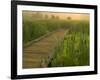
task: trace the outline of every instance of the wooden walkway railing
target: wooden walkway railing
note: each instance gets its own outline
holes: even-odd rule
[[[66,33],[66,30],[61,29],[59,30],[58,30],[52,34],[47,36],[36,42],[31,44],[31,45],[27,47],[23,47],[23,68],[36,68],[47,67],[49,63],[53,57],[56,49],[60,44],[63,40]]]

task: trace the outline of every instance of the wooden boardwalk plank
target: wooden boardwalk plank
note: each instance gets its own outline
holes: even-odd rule
[[[56,49],[59,44],[63,41],[65,33],[66,33],[66,30],[60,29],[62,30],[59,30],[50,35],[47,36],[40,40],[36,42],[31,44],[30,46],[26,47],[23,48],[23,68],[36,68],[47,67],[51,59],[52,59]]]

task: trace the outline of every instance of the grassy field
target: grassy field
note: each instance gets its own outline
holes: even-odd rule
[[[57,18],[52,15],[51,18],[46,17],[42,18],[40,17],[42,16],[39,17],[40,14],[38,13],[32,14],[32,16],[37,16],[36,18],[34,17],[33,18],[27,14],[26,16],[23,12],[23,40],[24,44],[32,40],[34,40],[46,34],[48,34],[48,33],[56,30],[63,27],[67,27],[69,25],[65,25],[67,24],[67,21],[66,20],[62,20]]]
[[[61,42],[61,47],[60,45],[56,51],[55,49],[55,54],[50,63],[48,66],[49,67],[56,67],[73,66],[82,66],[89,65],[89,50],[90,46],[89,45],[90,41],[89,34],[90,36],[89,31],[89,21],[87,20],[76,20],[66,19],[62,20],[64,19],[59,19],[59,16],[54,17],[54,15],[48,17],[46,14],[44,18],[42,14],[42,18],[40,13],[36,13],[32,12],[32,16],[31,17],[28,13],[28,17],[26,14],[23,14],[23,44],[25,44],[42,36],[51,32],[61,29],[64,29],[69,32],[67,33],[66,34],[62,43]]]
[[[49,66],[56,67],[71,66],[80,66],[89,65],[89,22],[83,21],[76,21],[78,22],[74,21],[76,22],[70,22],[71,24],[70,23],[69,33],[66,34],[64,41],[57,51],[56,50],[56,54],[55,56],[49,65]]]

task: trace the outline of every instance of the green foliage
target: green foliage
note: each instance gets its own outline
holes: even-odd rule
[[[68,30],[68,32],[65,37],[63,42],[59,48],[60,49],[57,49],[55,53],[56,53],[56,54],[51,62],[49,66],[53,67],[68,66],[76,66],[89,65],[89,22],[87,21],[72,21],[71,19],[67,21],[68,20],[60,20],[59,17],[55,17],[53,14],[50,19],[47,15],[44,16],[46,17],[42,19],[43,15],[40,20],[40,17],[37,18],[37,17],[33,19],[34,18],[30,19],[24,17],[26,16],[23,16],[23,40],[24,44],[32,40],[34,40],[50,32],[54,31],[58,29],[63,28],[67,30]],[[41,14],[38,13],[34,13],[39,15]]]
[[[73,26],[70,26],[69,33],[67,33],[64,39],[64,41],[59,48],[60,49],[56,51],[56,55],[55,56],[51,62],[51,65],[48,66],[56,67],[71,66],[78,66],[89,65],[89,33],[88,29],[89,31],[89,27],[88,23],[82,22],[76,22],[71,25]]]
[[[33,40],[43,35],[44,33],[45,35],[48,31],[46,26],[45,28],[45,24],[42,22],[36,22],[38,21],[30,22],[27,21],[23,23],[23,39],[25,44],[27,42]]]
[[[38,20],[34,19],[36,20],[32,19],[34,20],[23,20],[23,42],[26,43],[32,40],[34,40],[48,33],[56,30],[63,27],[63,26],[67,26],[67,25],[66,21],[59,20],[55,19],[43,19],[45,20],[41,19]]]

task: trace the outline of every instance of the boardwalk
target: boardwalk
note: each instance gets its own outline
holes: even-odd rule
[[[36,42],[31,44],[30,46],[26,47],[23,48],[23,68],[34,68],[47,67],[51,59],[52,59],[56,49],[60,44],[63,40],[64,38],[64,36],[66,32],[66,31],[62,29],[54,32],[50,35],[49,35],[42,39]]]

